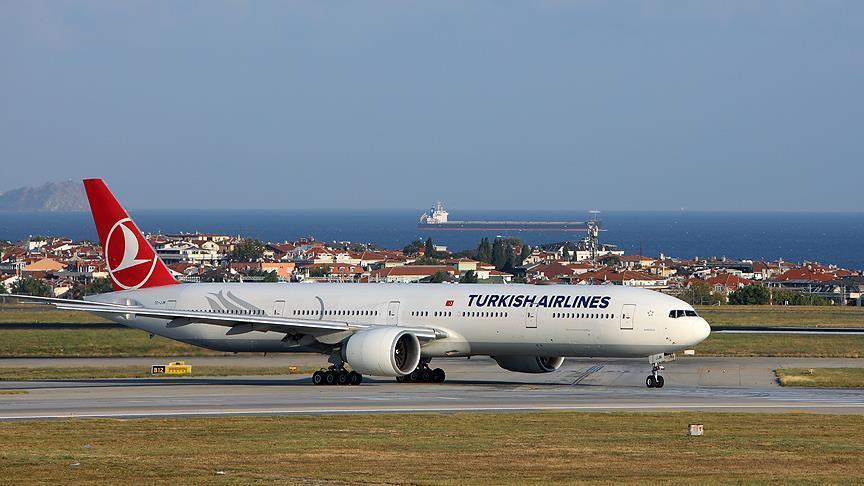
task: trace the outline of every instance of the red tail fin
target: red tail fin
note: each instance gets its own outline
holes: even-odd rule
[[[96,228],[103,250],[107,268],[115,290],[124,290],[169,285],[179,283],[171,275],[167,268],[143,236],[138,228],[107,187],[102,179],[84,179],[84,184]]]

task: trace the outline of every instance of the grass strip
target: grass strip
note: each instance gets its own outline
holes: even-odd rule
[[[268,367],[245,367],[223,366],[193,366],[191,374],[177,375],[151,375],[148,367],[141,366],[111,367],[42,368],[0,368],[0,381],[12,381],[86,379],[143,378],[153,377],[158,378],[218,377],[223,376],[267,376],[297,374],[309,375],[320,368],[281,366]]]
[[[850,327],[859,328],[864,327],[864,307],[810,306],[741,306],[725,305],[723,306],[697,306],[697,310],[711,325],[739,326],[843,327]]]
[[[695,347],[698,356],[745,357],[796,357],[819,358],[864,358],[864,336],[842,335],[809,335],[787,334],[714,334]]]
[[[852,415],[681,413],[654,414],[624,413],[555,413],[374,415],[46,421],[12,422],[0,424],[0,477],[13,478],[20,483],[129,483],[170,483],[199,484],[223,481],[235,483],[264,482],[292,483],[329,481],[352,483],[475,484],[572,483],[576,482],[629,483],[805,482],[850,484],[864,482],[864,420]],[[687,423],[704,423],[705,437],[686,437]]]
[[[841,388],[864,388],[864,368],[817,368],[813,369],[797,368],[779,368],[775,372],[782,386],[799,387],[818,387]]]
[[[42,330],[38,329],[14,330],[0,330],[0,356],[9,357],[120,357],[149,356],[157,357],[172,356],[223,356],[228,354],[190,345],[158,336],[151,337],[146,332],[129,328],[118,329],[78,329]]]
[[[22,304],[18,306],[0,306],[0,329],[2,329],[2,324],[9,323],[14,323],[18,324],[27,323],[66,323],[71,324],[88,323],[109,323],[111,321],[87,312],[58,310],[50,306],[38,305],[27,306]]]

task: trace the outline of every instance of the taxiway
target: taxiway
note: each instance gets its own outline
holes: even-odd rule
[[[822,413],[864,413],[864,389],[839,389],[783,388],[777,385],[773,370],[779,367],[860,367],[863,360],[771,358],[693,358],[681,359],[669,365],[664,373],[667,385],[662,389],[646,389],[643,382],[649,368],[644,360],[570,360],[556,373],[533,375],[505,372],[489,359],[443,359],[432,362],[448,371],[446,384],[400,384],[391,379],[367,378],[361,386],[312,386],[307,375],[270,377],[176,378],[13,381],[0,382],[0,389],[15,394],[0,394],[0,420],[85,417],[130,417],[267,415],[351,413],[442,413],[468,411],[590,410],[595,411],[804,411]],[[325,363],[320,356],[281,356],[265,357],[185,358],[194,364],[249,366],[297,364],[303,367]],[[16,359],[0,361],[2,367],[84,366],[84,359]],[[88,367],[96,363],[115,366],[146,365],[171,359],[115,358],[85,361]]]

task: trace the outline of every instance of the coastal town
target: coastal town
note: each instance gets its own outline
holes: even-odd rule
[[[453,251],[430,240],[414,242],[401,249],[383,249],[373,245],[344,242],[320,242],[311,237],[278,243],[262,242],[237,236],[204,233],[148,234],[147,239],[177,279],[187,283],[232,281],[261,282],[422,283],[426,282],[507,284],[512,283],[580,285],[585,284],[635,286],[672,294],[696,304],[763,303],[769,304],[864,305],[864,278],[862,272],[814,262],[758,261],[709,257],[675,258],[661,254],[656,257],[626,254],[612,245],[590,246],[584,241],[528,247],[516,239],[481,240],[476,249]],[[0,242],[0,291],[74,297],[111,290],[99,244],[60,237],[32,237],[20,242]],[[756,300],[741,301],[742,289],[755,290]]]

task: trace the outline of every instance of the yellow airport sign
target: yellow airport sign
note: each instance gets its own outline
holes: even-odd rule
[[[174,375],[187,374],[191,374],[192,370],[192,366],[182,361],[172,362],[166,365],[151,365],[151,374],[155,375],[158,374]]]

